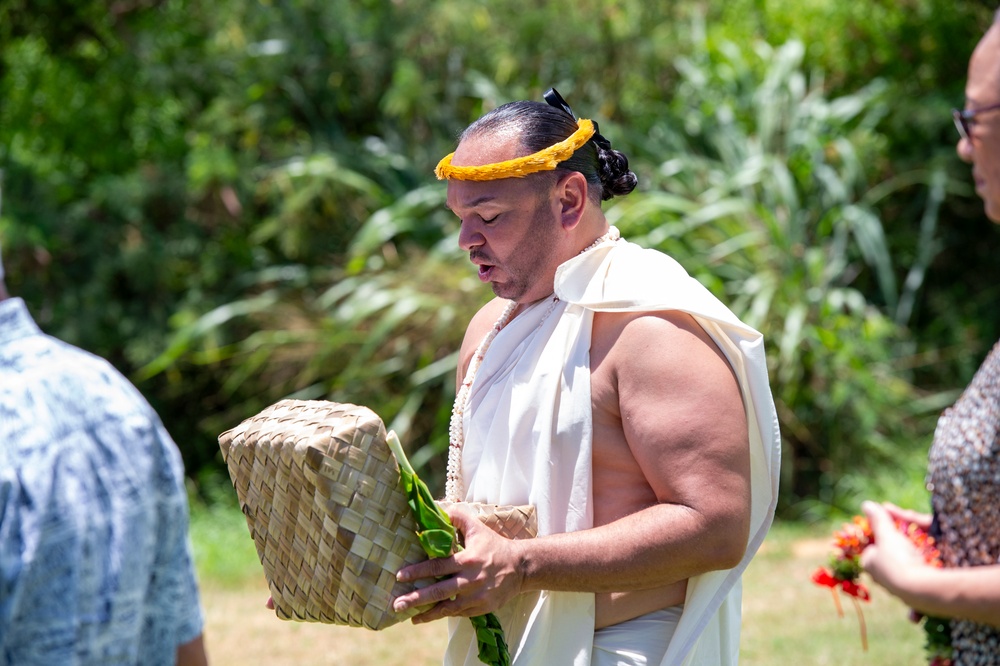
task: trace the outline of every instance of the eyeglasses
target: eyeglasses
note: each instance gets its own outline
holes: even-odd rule
[[[971,128],[977,115],[990,111],[1000,109],[1000,104],[993,105],[977,109],[966,110],[952,109],[952,114],[956,128],[962,139],[971,140]]]

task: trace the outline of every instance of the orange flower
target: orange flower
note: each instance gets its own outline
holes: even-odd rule
[[[874,541],[870,526],[866,518],[859,516],[855,516],[853,523],[845,524],[841,530],[834,533],[834,545],[840,552],[840,557],[849,558],[859,556],[864,549]]]

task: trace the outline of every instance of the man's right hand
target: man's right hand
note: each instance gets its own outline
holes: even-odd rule
[[[434,558],[404,567],[397,575],[398,580],[409,582],[429,580],[433,583],[396,598],[393,609],[400,613],[412,608],[428,607],[411,620],[415,623],[428,622],[450,616],[474,617],[495,611],[523,590],[523,577],[516,564],[521,561],[519,550],[525,543],[505,538],[486,525],[468,508],[457,503],[448,508],[449,517],[464,541],[465,549],[448,557]]]

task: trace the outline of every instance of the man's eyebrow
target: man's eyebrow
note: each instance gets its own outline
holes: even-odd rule
[[[484,195],[467,202],[462,202],[462,207],[469,208],[473,208],[479,205],[493,201],[496,197],[493,195]],[[453,211],[453,209],[446,201],[444,206],[448,209]]]

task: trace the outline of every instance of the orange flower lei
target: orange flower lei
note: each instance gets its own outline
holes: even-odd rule
[[[855,516],[852,522],[844,524],[841,529],[833,533],[833,549],[827,567],[820,567],[811,574],[811,580],[817,585],[830,588],[838,614],[842,618],[843,612],[837,592],[837,587],[850,598],[855,607],[859,622],[863,649],[867,651],[867,630],[859,601],[870,601],[870,595],[867,587],[858,581],[862,572],[860,557],[865,548],[876,542],[867,517]],[[915,622],[923,619],[927,642],[926,647],[930,666],[952,666],[948,620],[937,618],[915,616]],[[941,566],[935,539],[915,524],[897,520],[896,525],[910,540],[922,554],[927,563],[937,567]]]
[[[441,159],[434,172],[438,180],[452,179],[470,181],[487,181],[515,177],[523,177],[537,172],[554,170],[559,163],[568,159],[595,134],[596,130],[591,120],[579,118],[577,130],[566,139],[533,154],[496,163],[478,166],[452,166],[451,162],[454,152]]]

